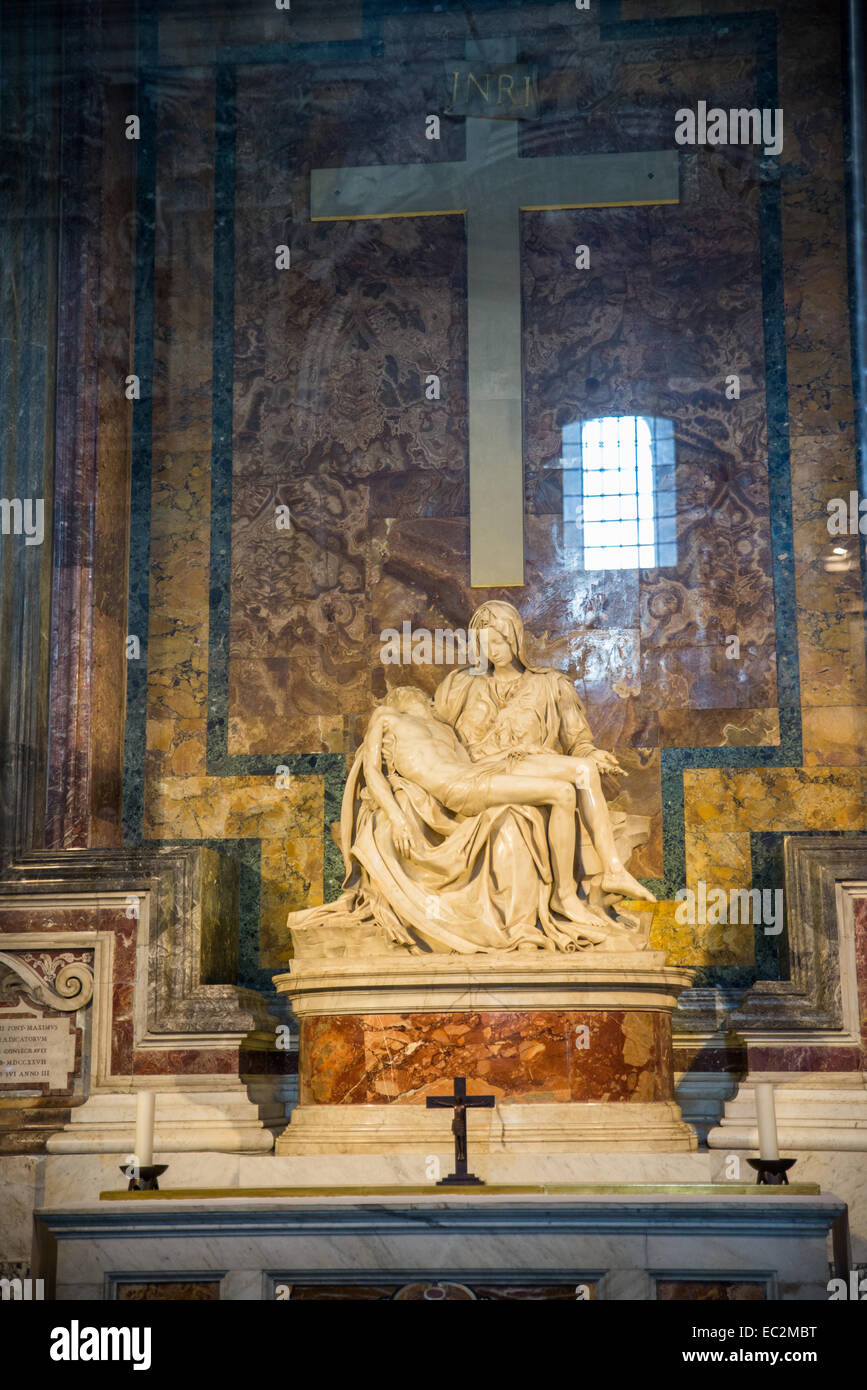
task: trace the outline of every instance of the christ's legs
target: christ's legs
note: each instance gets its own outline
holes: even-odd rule
[[[568,780],[577,788],[581,812],[589,830],[593,844],[603,864],[602,890],[606,892],[623,893],[630,897],[654,901],[654,896],[630,874],[618,856],[611,824],[610,814],[602,789],[598,768],[594,758],[577,758],[547,753],[530,755],[515,764],[515,768],[522,776]]]
[[[546,752],[528,754],[514,763],[514,772],[523,776],[551,778],[569,782],[574,786],[591,759],[580,758]]]
[[[489,807],[513,804],[546,805],[550,807],[548,838],[555,883],[551,906],[573,921],[598,925],[599,920],[578,898],[573,872],[576,841],[576,801],[573,787],[560,780],[510,774],[494,774],[489,781],[489,792],[485,799]],[[604,931],[598,931],[598,940],[606,939]],[[592,937],[592,929],[585,933]]]

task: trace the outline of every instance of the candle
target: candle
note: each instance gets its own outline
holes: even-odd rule
[[[149,1167],[153,1165],[153,1153],[155,1098],[155,1092],[148,1090],[140,1090],[137,1094],[135,1151],[138,1167]]]
[[[779,1153],[774,1098],[774,1085],[769,1082],[755,1083],[756,1111],[760,1158],[767,1160],[779,1160]]]

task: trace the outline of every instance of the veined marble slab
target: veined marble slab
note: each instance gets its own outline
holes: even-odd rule
[[[846,1206],[835,1197],[779,1193],[740,1195],[448,1195],[433,1191],[415,1196],[239,1198],[218,1201],[122,1200],[76,1208],[39,1210],[36,1214],[37,1237],[44,1256],[39,1273],[56,1299],[77,1299],[101,1283],[109,1298],[118,1272],[129,1278],[196,1270],[199,1276],[246,1273],[234,1283],[235,1297],[274,1298],[275,1284],[305,1277],[345,1284],[385,1274],[406,1283],[415,1278],[552,1278],[593,1283],[601,1299],[616,1297],[627,1282],[635,1298],[635,1274],[643,1275],[639,1297],[654,1298],[656,1280],[747,1277],[760,1285],[767,1299],[824,1299],[827,1295],[827,1237],[833,1230],[840,1278],[846,1274]]]

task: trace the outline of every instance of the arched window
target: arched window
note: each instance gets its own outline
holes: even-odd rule
[[[591,419],[567,426],[563,432],[563,510],[565,546],[580,551],[584,570],[672,566],[676,564],[676,507],[673,427],[670,420],[639,416],[616,416]]]

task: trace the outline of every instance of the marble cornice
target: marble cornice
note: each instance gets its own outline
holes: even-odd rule
[[[514,952],[470,958],[441,955],[382,957],[363,960],[302,960],[293,962],[290,971],[274,977],[278,990],[290,995],[295,1015],[392,1012],[586,1008],[591,1007],[614,1010],[674,1009],[679,993],[692,982],[692,970],[666,966],[664,952],[563,954]]]
[[[36,1224],[59,1241],[70,1239],[140,1239],[146,1235],[226,1238],[396,1234],[416,1232],[421,1227],[444,1234],[520,1234],[543,1230],[553,1235],[672,1234],[801,1236],[825,1234],[846,1213],[846,1204],[833,1196],[782,1195],[654,1196],[528,1196],[506,1200],[482,1196],[378,1197],[365,1200],[353,1194],[320,1199],[283,1197],[265,1201],[248,1198],[209,1200],[194,1208],[186,1201],[114,1201],[101,1208],[35,1211]]]

